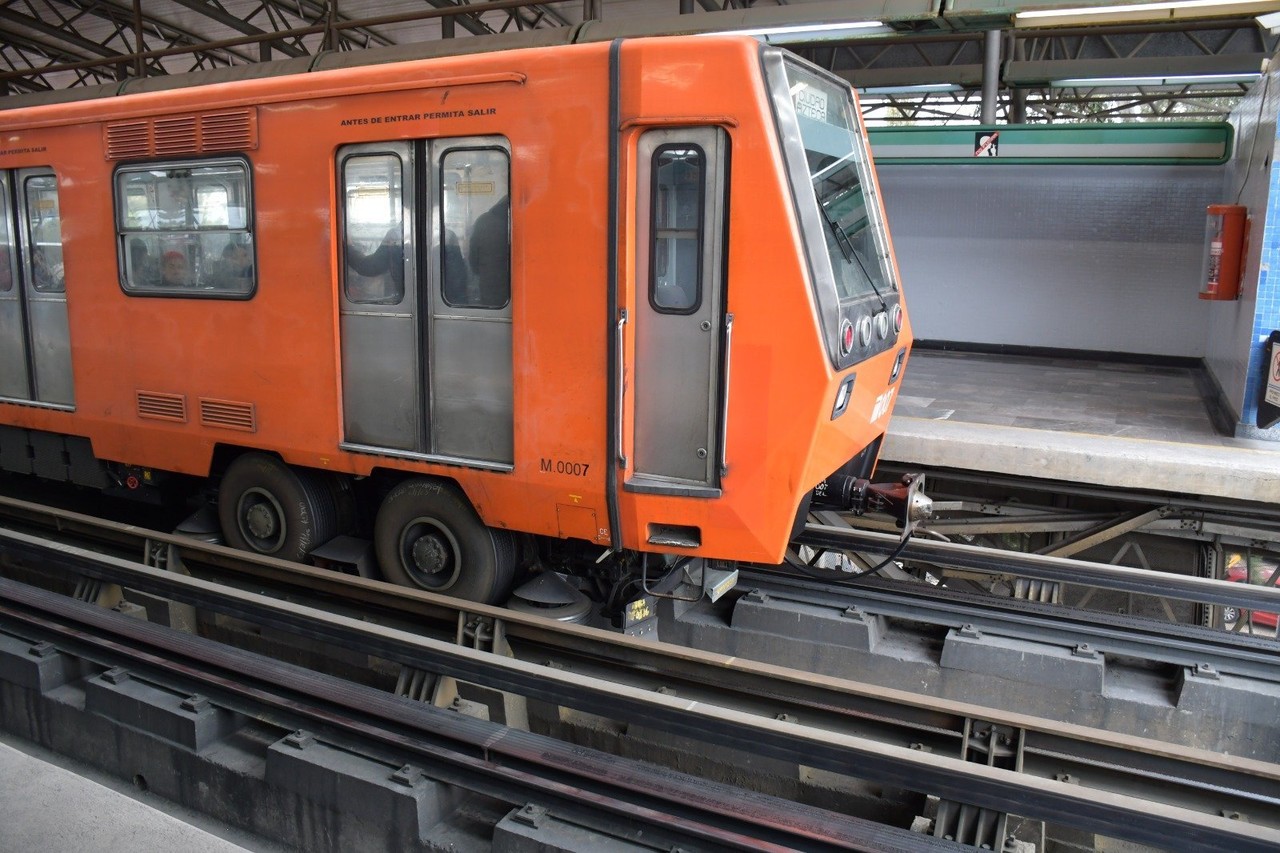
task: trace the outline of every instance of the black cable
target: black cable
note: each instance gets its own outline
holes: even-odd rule
[[[785,563],[800,572],[814,578],[824,580],[836,580],[842,583],[849,582],[856,582],[879,573],[889,566],[904,550],[910,539],[910,534],[905,534],[891,553],[880,563],[872,568],[849,576],[843,576],[843,572],[833,577],[832,571],[816,571],[810,566],[798,560],[787,559]]]

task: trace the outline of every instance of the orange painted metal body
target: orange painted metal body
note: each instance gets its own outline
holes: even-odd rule
[[[0,170],[47,165],[57,173],[76,401],[74,413],[0,401],[0,423],[87,437],[98,459],[206,476],[218,445],[269,450],[291,464],[359,475],[390,469],[441,475],[457,481],[485,522],[497,528],[609,544],[613,538],[607,505],[608,407],[610,193],[609,44],[591,44],[442,58],[271,78],[0,112]],[[618,492],[622,546],[646,551],[650,523],[700,527],[702,546],[679,553],[764,562],[781,560],[802,499],[816,484],[885,433],[889,406],[874,423],[868,417],[890,391],[893,350],[838,373],[824,348],[799,229],[754,40],[715,37],[629,40],[620,45],[617,282],[620,308],[645,299],[645,284],[635,280],[636,141],[645,128],[719,125],[730,144],[726,310],[734,315],[726,473],[717,498]],[[514,467],[509,473],[343,451],[339,332],[336,150],[351,143],[491,134],[506,136],[511,145]],[[113,220],[113,161],[104,154],[106,124],[235,107],[253,110],[257,145],[242,152],[252,163],[258,291],[246,301],[138,297],[122,291]],[[252,403],[257,428],[252,432],[139,418],[138,391],[185,396],[190,414],[200,398]],[[832,421],[831,409],[841,380],[852,371],[858,375],[848,413]],[[624,393],[622,453],[631,448],[632,397]],[[633,333],[624,334],[624,385],[633,381]],[[543,459],[582,464],[558,474]],[[898,339],[909,347],[909,323]]]

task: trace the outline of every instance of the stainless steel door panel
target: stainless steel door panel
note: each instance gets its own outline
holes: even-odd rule
[[[17,288],[0,295],[0,397],[20,399],[30,399],[24,328]]]
[[[25,341],[26,337],[22,314],[22,297],[18,247],[15,238],[15,219],[11,205],[10,174],[0,170],[0,398],[30,399],[29,375]]]
[[[634,382],[634,435],[635,479],[713,487],[717,482],[717,411],[722,391],[719,387],[720,343],[724,330],[722,268],[724,176],[723,133],[715,127],[650,131],[640,139],[637,161],[638,190],[636,267],[637,271]],[[701,209],[678,214],[697,220],[701,251],[696,260],[700,284],[696,300],[670,297],[670,285],[650,272],[660,254],[655,247],[654,204],[676,204],[672,191],[655,201],[654,156],[663,151],[681,152],[700,149],[703,163]],[[675,233],[680,227],[672,221],[664,226],[663,236]],[[676,255],[670,240],[667,247],[669,266]]]
[[[30,330],[31,356],[36,388],[35,399],[40,402],[69,406],[74,404],[71,352],[66,299],[59,296],[30,294],[27,306]]]
[[[341,319],[344,434],[346,441],[370,446],[416,451],[421,433],[419,396],[420,382],[417,366],[416,322],[411,315],[364,314],[352,312],[343,314]]]
[[[417,289],[408,285],[415,279],[414,219],[418,214],[413,195],[415,166],[410,143],[378,143],[347,146],[338,153],[341,222],[340,329],[341,345],[344,441],[353,444],[416,452],[424,450],[422,375],[419,366],[419,330]],[[393,229],[380,216],[390,216],[398,223]],[[380,203],[369,208],[367,201],[372,196]],[[367,268],[377,256],[378,271]],[[347,255],[360,256],[357,267]],[[385,242],[387,249],[371,248]]]
[[[433,452],[444,455],[508,463],[514,462],[513,412],[512,327],[510,321],[466,319],[436,316],[432,328],[433,337],[432,358],[433,376],[432,414]]]
[[[509,218],[510,144],[502,137],[473,137],[433,140],[431,147],[432,174],[441,183],[432,189],[432,227],[428,371],[431,394],[430,423],[432,452],[442,455],[508,464],[514,462],[512,308],[517,286],[511,264]],[[442,259],[469,272],[470,287],[455,287],[441,263]],[[506,292],[484,292],[500,281]],[[456,238],[460,244],[455,253],[447,243]],[[445,210],[445,193],[450,193],[451,209]]]
[[[636,400],[635,456],[637,473],[709,483],[714,449],[706,404],[713,390],[710,372],[706,367],[715,348],[712,332],[685,318],[659,317],[653,322],[637,321],[635,378]]]

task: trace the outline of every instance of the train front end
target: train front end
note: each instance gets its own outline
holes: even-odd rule
[[[847,83],[785,53],[766,49],[761,56],[788,179],[792,188],[809,271],[811,294],[826,357],[827,405],[817,415],[802,482],[817,484],[797,509],[802,516],[811,503],[858,512],[879,508],[896,515],[904,526],[922,509],[914,484],[869,484],[900,387],[912,339],[884,209],[856,96]]]

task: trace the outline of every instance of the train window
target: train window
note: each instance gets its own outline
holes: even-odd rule
[[[684,314],[694,313],[700,305],[706,156],[699,146],[684,144],[673,144],[659,147],[653,154],[652,220],[651,229],[650,301],[655,310],[665,313]]]
[[[469,148],[448,150],[441,158],[441,290],[445,303],[455,307],[498,309],[505,307],[510,300],[511,275],[510,188],[510,163],[507,151],[490,148]]]
[[[853,101],[844,88],[792,62],[786,64],[788,86],[807,162],[812,188],[824,226],[822,231],[835,280],[837,294],[841,300],[888,292],[895,288],[888,262],[888,246],[873,203],[868,204],[868,155]]]
[[[62,240],[56,179],[50,175],[27,177],[24,186],[30,254],[30,265],[28,271],[32,285],[36,291],[54,293],[66,291],[62,258]]]
[[[127,293],[244,298],[253,294],[256,285],[249,168],[245,160],[180,162],[120,168],[116,176],[116,213],[122,283]]]
[[[349,157],[343,162],[345,293],[349,302],[361,304],[399,304],[404,298],[405,276],[403,163],[395,154],[369,154]]]

